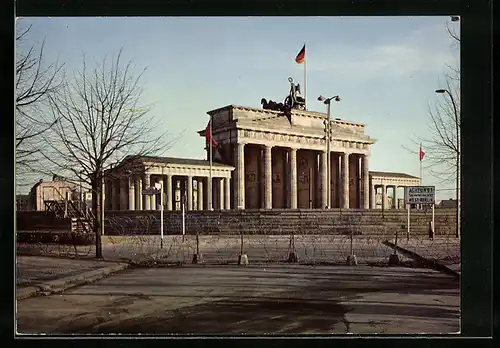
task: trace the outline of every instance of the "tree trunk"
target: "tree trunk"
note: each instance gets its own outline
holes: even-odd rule
[[[97,180],[92,182],[91,186],[92,190],[92,208],[94,215],[95,219],[93,225],[93,231],[95,235],[96,255],[96,259],[103,259],[101,240],[101,233],[102,229],[101,227],[103,223],[102,218],[101,220],[102,215],[101,211],[102,207],[102,186]]]

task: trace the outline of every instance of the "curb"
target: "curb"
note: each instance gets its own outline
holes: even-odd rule
[[[409,250],[403,248],[399,246],[394,246],[396,245],[392,243],[387,240],[381,243],[393,249],[395,249],[399,252],[406,256],[411,258],[421,263],[426,266],[435,270],[452,276],[460,280],[460,273],[455,271],[448,267],[440,263],[423,257]]]
[[[80,275],[71,276],[28,287],[20,289],[16,294],[16,300],[22,300],[42,294],[44,295],[48,295],[64,291],[64,290],[87,283],[99,280],[109,275],[126,269],[132,266],[128,263],[121,263],[116,265],[101,268],[79,274]]]

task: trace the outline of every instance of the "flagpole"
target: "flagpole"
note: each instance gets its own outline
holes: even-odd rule
[[[423,174],[422,159],[421,155],[422,151],[422,145],[420,144],[419,154],[420,168],[420,186],[422,186],[423,180]]]
[[[305,106],[305,110],[307,110],[307,92],[306,94],[307,88],[307,71],[306,67],[307,63],[307,57],[305,57],[304,64],[304,96]],[[305,48],[305,44],[304,42],[304,46]]]
[[[212,145],[213,141],[212,128],[212,115],[210,115],[210,138],[208,142],[209,150],[209,162],[210,168],[209,173],[208,194],[209,194],[208,199],[209,210],[213,210],[212,199]]]

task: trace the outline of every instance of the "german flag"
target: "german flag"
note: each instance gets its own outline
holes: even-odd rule
[[[210,133],[212,132],[211,127],[211,121],[209,121],[205,131],[205,136],[207,144],[208,147],[208,141],[209,143],[211,138],[211,144],[213,148],[217,147],[217,143],[212,134]]]
[[[305,61],[305,43],[303,47],[298,54],[295,59],[296,63],[301,64]]]

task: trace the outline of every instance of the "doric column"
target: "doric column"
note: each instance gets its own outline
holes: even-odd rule
[[[395,209],[396,209],[398,205],[396,204],[398,203],[397,200],[397,185],[393,185],[393,191],[392,208]]]
[[[363,191],[363,208],[366,209],[370,209],[370,193],[369,172],[369,157],[366,155],[362,157],[361,168],[362,177]]]
[[[349,209],[349,153],[342,153],[341,158],[341,164],[342,192],[341,207],[344,209]]]
[[[150,196],[150,209],[153,210],[158,210],[158,207],[156,203],[157,200],[156,199],[157,195],[155,194]],[[157,179],[150,179],[150,186],[154,188],[157,181]]]
[[[264,194],[264,203],[265,201],[264,209],[272,209],[272,146],[265,146],[264,151],[264,164],[265,168],[264,185],[265,189]]]
[[[234,208],[241,209],[245,209],[245,173],[244,150],[244,144],[238,143],[236,146],[234,157],[235,155],[235,177],[237,182],[235,183],[234,188],[235,199],[236,207]]]
[[[165,193],[164,180],[163,176],[161,176],[158,178],[158,182],[161,186],[163,190],[163,197],[160,195],[162,195],[161,191],[160,194],[158,196],[158,200],[157,205],[161,211],[162,207],[161,205],[163,204],[163,208],[165,211]]]
[[[218,184],[219,202],[219,208],[220,210],[224,210],[224,178],[219,178],[218,180]]]
[[[383,210],[386,209],[387,203],[387,186],[385,185],[381,185],[382,191],[382,208]]]
[[[198,194],[197,201],[198,206],[197,209],[199,210],[203,210],[203,182],[201,178],[200,177],[197,181],[197,196]]]
[[[375,185],[372,184],[370,179],[370,209],[374,209],[375,207],[376,189]]]
[[[148,195],[143,195],[143,204],[144,210],[150,210],[151,208],[150,202],[151,204],[150,196]],[[142,185],[144,189],[150,187],[150,183],[151,177],[149,174],[145,174],[143,178],[143,185]]]
[[[230,178],[224,178],[224,183],[225,189],[224,191],[225,195],[224,199],[225,207],[226,210],[230,210],[231,209],[230,200]]]
[[[141,178],[138,178],[136,181],[136,186],[135,184],[136,190],[136,194],[137,210],[143,210],[142,188],[142,182]]]
[[[128,194],[129,202],[129,210],[133,211],[134,209],[135,211],[135,183],[134,178],[131,174],[129,177],[129,196]]]
[[[173,199],[172,180],[172,175],[165,175],[165,193],[166,205],[165,209],[169,211],[172,211],[173,209],[172,205]]]
[[[293,148],[289,149],[290,172],[290,183],[289,181],[290,188],[289,193],[290,191],[290,208],[293,209],[297,209],[297,149]]]
[[[321,188],[321,209],[324,209],[328,204],[328,181],[327,160],[327,152],[325,151],[321,151],[320,156],[320,169],[321,185],[320,190]]]
[[[193,210],[193,177],[191,176],[187,176],[187,205],[186,210],[191,211],[189,210]]]
[[[106,196],[107,184],[106,180],[103,177],[102,179],[102,193],[101,191],[102,197],[102,205],[101,209],[105,211],[106,209],[107,211],[106,205],[107,207],[107,200]],[[86,202],[86,198],[85,196],[85,200]]]
[[[120,186],[120,210],[123,211],[127,210],[127,200],[128,186],[127,188],[128,179],[126,178],[122,178],[119,180]]]

